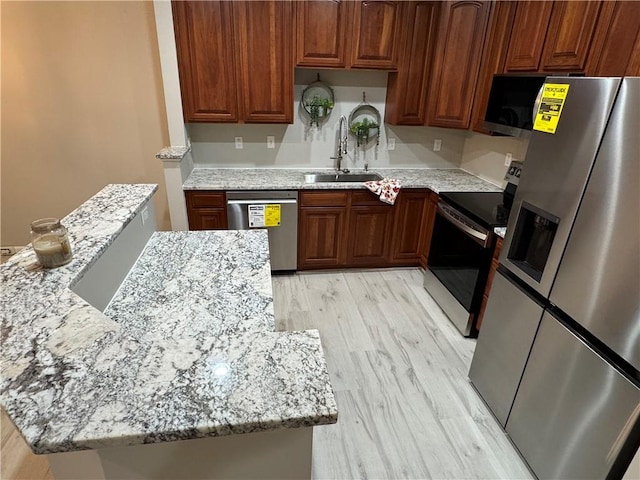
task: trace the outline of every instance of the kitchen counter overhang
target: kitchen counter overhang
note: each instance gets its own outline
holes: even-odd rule
[[[187,232],[155,232],[104,313],[72,291],[146,205],[157,187],[153,185],[109,185],[62,221],[68,228],[74,251],[74,261],[54,271],[34,268],[35,255],[30,247],[2,267],[2,375],[0,394],[1,404],[35,454],[69,452],[335,423],[337,410],[317,330],[275,333],[266,232],[259,231]]]

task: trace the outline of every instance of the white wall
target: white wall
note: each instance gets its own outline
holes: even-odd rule
[[[505,162],[505,156],[511,152],[513,160],[517,160],[524,161],[528,146],[528,140],[509,137],[494,137],[482,134],[470,133],[465,142],[461,162],[461,168],[488,181],[503,187],[507,184],[504,179],[507,169]]]
[[[366,92],[367,102],[379,109],[383,122],[386,95],[387,73],[371,71],[320,71],[321,79],[331,85],[335,94],[335,107],[329,117],[317,127],[309,127],[309,117],[299,105],[302,90],[316,79],[317,70],[297,69],[295,77],[294,112],[294,123],[290,125],[212,124],[188,124],[187,129],[192,145],[194,160],[197,166],[224,167],[331,168],[334,161],[328,157],[335,156],[336,137],[340,115],[345,115],[348,119],[350,113],[362,100],[362,91]],[[363,154],[362,149],[354,156],[355,138],[350,135],[348,153],[343,162],[343,167],[362,170],[366,158],[370,168],[383,167],[412,168],[460,168],[465,140],[467,132],[438,128],[385,126],[377,149],[373,140]],[[397,139],[395,151],[386,151],[386,137]],[[275,136],[276,149],[266,149],[266,138],[269,134]],[[442,151],[433,153],[433,141],[436,137],[442,140]],[[234,137],[242,135],[244,146],[242,150],[235,149]]]

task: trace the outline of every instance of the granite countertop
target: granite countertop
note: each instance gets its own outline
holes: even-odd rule
[[[69,289],[101,255],[157,189],[155,185],[110,185],[63,220],[69,230],[75,257],[69,265],[53,270],[38,269],[30,246],[0,267],[3,287],[2,308],[0,403],[35,453],[51,453],[158,442],[332,423],[337,420],[337,410],[317,330],[275,333],[267,237],[264,231],[178,232],[155,233],[103,314]]]
[[[319,170],[291,169],[231,169],[209,168],[195,168],[182,186],[184,190],[291,190],[314,189],[344,189],[365,188],[362,183],[325,183],[309,184],[304,182],[304,174],[317,173],[337,173],[332,169]],[[385,178],[393,178],[399,180],[403,188],[428,188],[437,193],[448,191],[479,191],[502,192],[501,188],[460,169],[371,169],[370,173],[378,173]]]
[[[494,229],[494,233],[500,237],[504,239],[504,238],[506,234],[506,227],[495,227]]]

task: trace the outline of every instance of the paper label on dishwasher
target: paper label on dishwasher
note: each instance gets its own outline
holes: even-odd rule
[[[268,227],[273,227],[280,226],[281,218],[281,204],[267,204],[265,205],[248,205],[249,227],[253,228]]]
[[[555,134],[570,85],[566,84],[552,84],[544,83],[543,90],[538,110],[536,113],[533,129],[539,131],[552,134]]]

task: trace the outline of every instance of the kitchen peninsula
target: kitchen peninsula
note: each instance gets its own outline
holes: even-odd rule
[[[2,266],[3,304],[0,403],[34,452],[47,455],[55,478],[218,478],[249,477],[272,478],[310,476],[312,426],[337,422],[337,409],[317,331],[275,332],[267,237],[264,231],[184,232],[155,232],[151,200],[156,185],[109,185],[62,220],[68,228],[74,252],[72,263],[54,270],[40,270],[30,247]]]

